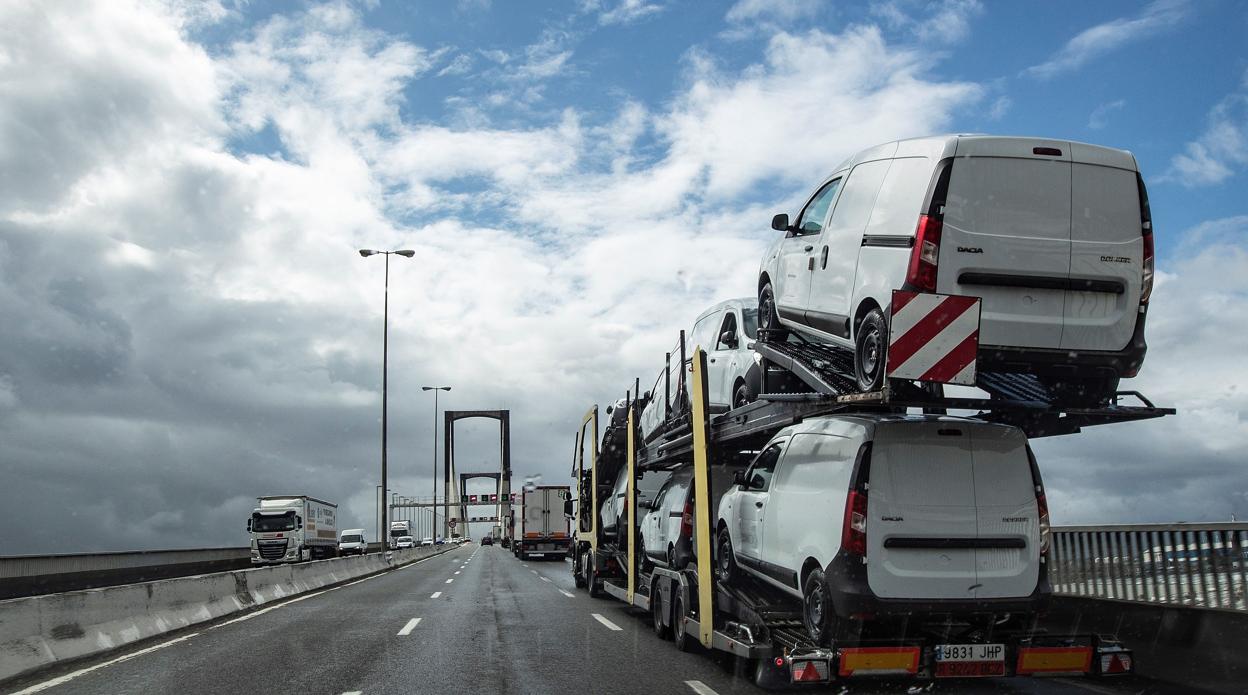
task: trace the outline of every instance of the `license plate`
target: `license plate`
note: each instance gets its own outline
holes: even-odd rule
[[[977,644],[973,645],[937,645],[934,650],[935,666],[934,673],[935,677],[947,678],[952,677],[982,677],[1003,676],[1005,672],[1004,663],[1005,649],[1003,644]]]

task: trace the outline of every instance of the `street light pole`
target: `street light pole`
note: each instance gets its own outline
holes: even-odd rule
[[[433,422],[433,500],[435,513],[434,514],[434,535],[436,541],[436,510],[438,466],[437,456],[438,446],[438,395],[439,391],[451,391],[451,386],[422,386],[422,391],[433,391],[435,399],[435,404]],[[448,505],[447,510],[449,514],[449,491],[445,501]]]
[[[388,397],[388,289],[389,259],[390,255],[396,254],[409,258],[415,255],[413,250],[379,251],[368,249],[360,249],[359,254],[366,258],[370,256],[380,254],[385,256],[385,268],[383,318],[383,388],[381,449],[381,486],[382,490],[388,490],[387,471]],[[388,509],[383,505],[381,517],[381,529],[388,529],[387,516]]]

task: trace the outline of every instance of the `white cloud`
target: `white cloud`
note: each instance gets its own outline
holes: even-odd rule
[[[1004,95],[1000,95],[993,101],[988,113],[989,120],[999,120],[1007,114],[1013,103],[1009,96]]]
[[[1087,127],[1091,129],[1102,129],[1107,126],[1110,114],[1121,109],[1126,105],[1126,101],[1122,99],[1118,99],[1098,105],[1092,112],[1089,117]]]
[[[813,15],[820,7],[818,0],[738,0],[728,11],[725,18],[728,22],[739,23],[763,19],[784,22],[788,22]]]
[[[610,8],[603,7],[605,3],[594,0],[590,0],[582,5],[588,11],[598,10],[598,23],[603,26],[630,24],[663,11],[663,5],[645,0],[619,0]]]
[[[1205,130],[1197,139],[1186,144],[1183,153],[1173,156],[1169,170],[1159,180],[1179,183],[1188,188],[1218,184],[1233,176],[1239,168],[1248,166],[1248,84],[1243,90],[1225,98],[1211,110],[1207,120],[1208,124]],[[1244,81],[1248,83],[1248,72]]]
[[[459,53],[450,62],[436,73],[438,77],[467,74],[471,69],[474,63],[474,60],[471,54],[463,53]]]
[[[904,31],[922,43],[950,45],[960,42],[970,35],[970,21],[984,11],[980,0],[941,0],[937,2],[920,2],[916,0],[889,0],[871,4],[869,14],[882,22],[886,28],[895,31]]]
[[[1189,12],[1189,0],[1155,0],[1133,17],[1117,19],[1094,26],[1081,32],[1071,39],[1045,62],[1026,69],[1023,74],[1043,79],[1050,79],[1062,73],[1077,69],[1093,59],[1113,51],[1129,43],[1173,29]]]

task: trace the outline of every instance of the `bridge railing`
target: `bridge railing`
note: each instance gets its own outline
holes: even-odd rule
[[[1050,578],[1055,593],[1140,602],[1248,611],[1248,522],[1220,523],[1141,524],[1053,527]]]

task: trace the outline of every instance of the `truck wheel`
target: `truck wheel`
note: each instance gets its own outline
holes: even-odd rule
[[[597,568],[591,554],[587,552],[587,587],[590,598],[602,598],[604,593],[601,588]]]
[[[652,587],[651,597],[651,604],[652,624],[655,635],[661,639],[667,639],[670,634],[670,626],[665,621],[663,598],[657,584]]]
[[[728,529],[724,527],[718,534],[716,550],[716,567],[719,580],[724,583],[731,583],[737,575],[737,569],[733,552],[731,540]]]
[[[836,623],[835,611],[827,582],[822,569],[816,568],[811,571],[806,580],[803,592],[803,622],[812,639],[819,645],[830,646]]]
[[[688,652],[692,650],[692,640],[686,631],[684,622],[685,612],[682,598],[677,594],[673,600],[672,623],[673,642],[678,651],[684,652]]]
[[[772,285],[767,282],[759,292],[758,307],[760,328],[772,331],[771,336],[778,341],[783,341],[787,336],[787,330],[783,329],[778,316]]]
[[[676,570],[675,549],[673,544],[669,543],[666,556],[667,565],[669,569]]]
[[[572,570],[575,588],[584,588],[586,584],[583,572],[584,570],[583,559],[584,555],[578,552],[573,559],[573,570]]]
[[[646,547],[644,540],[644,536],[640,536],[638,546],[637,552],[639,556],[640,571],[643,573],[648,573],[653,569],[653,565],[645,549]]]
[[[854,370],[858,388],[865,393],[880,390],[883,384],[885,369],[885,358],[888,340],[886,323],[882,311],[876,306],[867,314],[859,325],[855,334]]]

